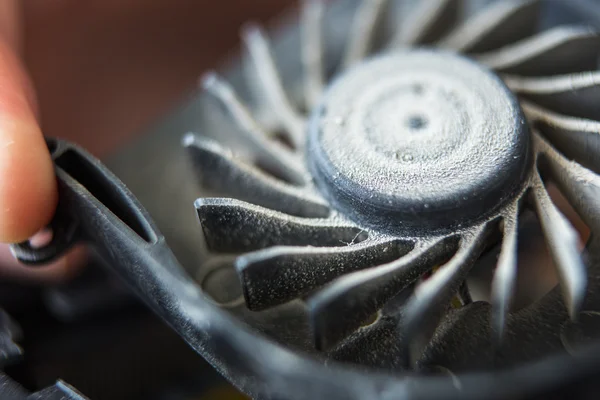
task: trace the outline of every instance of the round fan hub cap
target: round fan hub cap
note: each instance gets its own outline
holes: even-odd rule
[[[496,74],[466,57],[441,51],[407,50],[373,58],[350,69],[333,82],[314,111],[309,127],[308,160],[317,183],[335,207],[355,221],[379,230],[420,234],[443,230],[453,230],[490,216],[520,192],[528,170],[530,139],[528,126],[516,98]]]

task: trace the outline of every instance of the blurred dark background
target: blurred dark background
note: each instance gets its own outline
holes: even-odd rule
[[[78,142],[99,156],[103,156],[141,131],[159,116],[177,104],[188,90],[193,88],[200,73],[208,68],[215,67],[239,47],[239,26],[249,20],[266,22],[286,9],[295,8],[296,2],[292,0],[232,0],[220,1],[186,0],[23,0],[24,34],[24,58],[37,91],[44,135],[66,138]]]

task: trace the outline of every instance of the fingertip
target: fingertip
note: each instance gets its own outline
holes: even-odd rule
[[[48,224],[52,217],[57,203],[56,181],[52,163],[46,144],[32,108],[21,67],[10,48],[0,42],[0,242],[11,243],[24,241]]]
[[[7,243],[21,242],[27,239],[49,223],[55,210],[57,200],[56,183],[52,163],[44,141],[40,133],[26,132],[30,130],[36,130],[35,126],[25,126],[19,123],[13,123],[9,128],[0,119],[0,241]],[[13,137],[20,134],[19,140]]]

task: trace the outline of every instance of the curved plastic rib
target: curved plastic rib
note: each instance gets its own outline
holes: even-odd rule
[[[255,68],[256,74],[268,103],[274,114],[278,117],[279,121],[286,129],[285,135],[296,148],[301,148],[304,143],[304,121],[289,101],[273,58],[268,40],[264,32],[257,25],[248,25],[243,31],[242,35],[250,56]]]
[[[458,251],[450,260],[436,271],[433,275],[418,286],[406,306],[403,320],[404,332],[403,344],[407,348],[415,343],[420,345],[421,340],[428,342],[448,307],[452,298],[457,292],[460,286],[466,278],[471,268],[478,258],[483,250],[487,236],[489,223],[486,223],[464,234],[460,241]],[[405,354],[410,355],[408,349]]]
[[[521,97],[531,101],[540,106],[547,108],[556,112],[574,117],[586,118],[594,120],[600,120],[600,72],[594,71],[562,76],[539,78],[503,77],[507,86]]]
[[[195,205],[208,247],[212,251],[217,252],[238,253],[252,251],[279,245],[300,246],[322,246],[333,247],[360,241],[366,236],[363,230],[354,226],[338,224],[329,220],[300,218],[292,216],[234,199],[214,198],[203,198],[196,200]]]
[[[538,135],[534,135],[534,139],[537,150],[541,152],[540,156],[545,167],[547,167],[552,176],[552,179],[558,186],[578,214],[594,234],[600,234],[600,188],[600,176],[574,162],[568,160],[554,149],[551,145]]]
[[[506,46],[492,52],[481,54],[476,57],[479,61],[498,72],[512,74],[528,76],[540,76],[566,74],[586,71],[596,69],[598,57],[600,50],[600,41],[596,32],[592,28],[576,26],[566,26],[551,29],[511,45]]]
[[[302,172],[299,168],[295,168],[289,161],[292,156],[287,149],[269,140],[266,133],[264,133],[252,116],[250,112],[243,104],[237,96],[233,88],[214,73],[209,73],[202,78],[202,86],[206,92],[213,96],[225,109],[231,120],[238,129],[239,134],[238,138],[241,144],[246,146],[256,154],[258,162],[284,179],[292,183],[302,183],[304,180]]]
[[[415,6],[415,10],[406,18],[402,19],[401,25],[390,42],[390,48],[433,43],[441,37],[455,24],[458,19],[461,0],[422,0]]]
[[[418,243],[410,253],[399,259],[372,269],[358,271],[337,279],[313,297],[309,299],[308,304],[316,349],[326,350],[334,346],[341,340],[361,326],[371,316],[384,306],[386,302],[395,296],[419,278],[426,272],[445,260],[456,248],[456,238],[448,237],[426,242]]]
[[[507,211],[503,219],[504,226],[503,231],[503,239],[500,254],[492,283],[491,301],[492,305],[492,326],[495,335],[496,343],[500,343],[503,337],[506,321],[506,317],[510,308],[510,303],[513,297],[517,271],[517,233],[519,209],[518,204],[514,203]]]
[[[474,53],[490,51],[496,49],[527,37],[534,33],[539,12],[539,0],[522,0],[520,1],[498,1],[483,9],[473,17],[468,19],[454,30],[439,43],[440,47],[447,48],[466,53]]]
[[[371,267],[385,263],[406,253],[410,248],[408,243],[390,241],[374,242],[369,241],[343,247],[319,248],[275,247],[243,255],[236,260],[236,265],[244,291],[247,306],[252,310],[259,310],[278,305],[306,294],[341,275],[358,270]]]
[[[323,218],[329,216],[329,208],[325,201],[315,196],[311,196],[299,189],[272,178],[256,168],[236,160],[216,142],[206,138],[195,137],[192,133],[184,137],[183,143],[191,157],[193,164],[199,172],[208,171],[201,177],[210,187],[225,191],[229,195],[238,199],[292,215],[303,217]]]
[[[344,60],[344,67],[347,68],[367,56],[371,48],[375,33],[387,4],[388,0],[362,0],[358,6],[353,20]]]
[[[308,109],[312,109],[316,104],[323,90],[324,83],[323,46],[323,28],[324,4],[322,0],[304,0],[302,11],[302,59],[304,67],[305,79],[305,100]]]
[[[521,105],[527,117],[542,134],[551,141],[554,146],[558,149],[567,157],[575,160],[584,166],[596,172],[600,172],[600,158],[597,156],[600,151],[600,122],[589,120],[570,117],[554,113],[522,100]]]
[[[538,173],[536,173],[534,178],[533,193],[537,214],[551,255],[558,275],[568,311],[571,318],[576,319],[584,299],[587,283],[587,272],[578,251],[579,237],[577,231],[573,228],[567,219],[557,209],[550,198]]]

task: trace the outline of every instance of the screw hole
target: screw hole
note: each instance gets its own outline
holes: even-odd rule
[[[413,115],[408,118],[407,123],[408,127],[413,130],[419,130],[423,129],[427,126],[428,122],[426,118],[424,116],[418,115]]]

